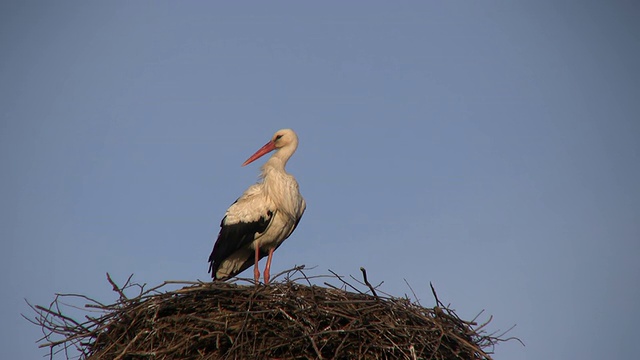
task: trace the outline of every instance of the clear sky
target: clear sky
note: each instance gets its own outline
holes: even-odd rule
[[[297,177],[308,208],[295,234],[274,254],[274,273],[301,264],[318,267],[310,274],[337,273],[359,276],[359,266],[367,267],[372,282],[384,281],[383,290],[400,297],[409,292],[405,278],[426,306],[433,303],[428,284],[433,281],[441,299],[469,319],[482,309],[495,317],[491,329],[505,329],[517,323],[511,335],[521,337],[526,347],[514,342],[497,346],[495,359],[628,359],[636,356],[640,293],[640,12],[636,1],[578,1],[264,2],[83,2],[3,1],[0,5],[0,274],[2,283],[0,348],[7,359],[35,359],[48,352],[35,346],[41,331],[19,317],[30,313],[25,301],[48,305],[56,292],[77,292],[105,301],[116,299],[103,274],[108,271],[120,283],[131,273],[138,283],[157,284],[165,280],[207,280],[208,258],[224,211],[257,177],[260,161],[244,168],[239,165],[282,127],[296,129],[301,143],[287,169]]]

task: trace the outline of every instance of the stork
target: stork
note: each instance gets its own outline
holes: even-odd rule
[[[209,259],[209,271],[214,280],[225,280],[238,274],[254,264],[254,280],[258,284],[260,277],[258,263],[261,258],[268,256],[264,272],[264,283],[269,284],[271,262],[274,251],[290,236],[297,226],[306,208],[306,203],[299,191],[299,186],[295,178],[285,171],[285,167],[289,159],[297,149],[298,141],[296,133],[290,129],[283,129],[276,132],[271,140],[245,161],[242,166],[249,164],[271,151],[277,150],[261,168],[260,181],[247,189],[227,210],[221,222],[221,229]]]

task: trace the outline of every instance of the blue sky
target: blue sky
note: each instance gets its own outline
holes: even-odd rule
[[[296,129],[301,143],[287,169],[298,178],[308,209],[295,234],[274,254],[274,273],[299,264],[316,267],[310,274],[336,273],[359,275],[359,266],[367,267],[371,282],[385,281],[382,290],[398,296],[410,293],[405,278],[425,305],[433,303],[428,284],[433,281],[441,299],[469,319],[482,309],[494,316],[492,330],[517,324],[511,335],[521,337],[526,347],[514,342],[498,345],[494,359],[570,359],[633,358],[640,299],[640,144],[640,51],[639,6],[632,1],[431,2],[281,2],[232,4],[208,2],[41,2],[5,1],[0,4],[0,206],[1,326],[0,343],[7,358],[36,358],[47,353],[35,345],[40,330],[21,319],[20,313],[30,314],[24,301],[47,305],[57,292],[82,293],[107,302],[115,297],[105,279],[105,271],[122,283],[130,273],[140,283],[156,284],[166,280],[208,280],[207,261],[224,211],[257,177],[260,162],[243,168],[239,165],[282,127]]]

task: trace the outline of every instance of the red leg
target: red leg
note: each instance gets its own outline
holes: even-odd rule
[[[269,250],[268,257],[264,273],[265,284],[267,284],[269,283],[270,273],[270,268],[273,254],[275,249],[273,248]]]
[[[260,274],[258,266],[259,258],[259,248],[256,243],[255,250],[255,255],[254,274],[254,279],[257,286],[259,284]]]

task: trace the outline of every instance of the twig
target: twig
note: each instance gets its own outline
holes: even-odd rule
[[[407,278],[403,278],[404,281],[411,291],[415,300],[418,305],[422,306],[419,299],[418,298],[415,292],[411,286],[406,279]],[[432,290],[433,292],[433,288],[432,286]]]
[[[126,300],[128,299],[126,295],[124,293],[112,279],[110,276],[111,275],[107,272],[106,274],[108,281],[112,286],[113,291],[117,292],[119,294],[120,298],[120,300]]]
[[[429,284],[433,295],[436,301],[436,306],[440,306],[445,307],[443,303],[439,300],[436,292],[432,283],[430,282]]]
[[[365,294],[356,288],[352,285],[342,279],[342,276],[341,276],[329,269],[328,271],[331,273],[346,286],[352,289],[360,294]]]
[[[367,273],[365,268],[364,267],[360,267],[360,269],[362,273],[364,282],[369,288],[376,299],[378,299],[378,296],[374,288],[373,287],[369,282],[367,278]]]
[[[292,268],[293,269],[286,270],[276,274],[276,275],[272,277],[273,282],[274,281],[279,277],[285,274],[288,276],[286,277],[288,277],[295,273],[304,269],[305,269],[305,265],[301,265],[299,266],[297,265]]]

